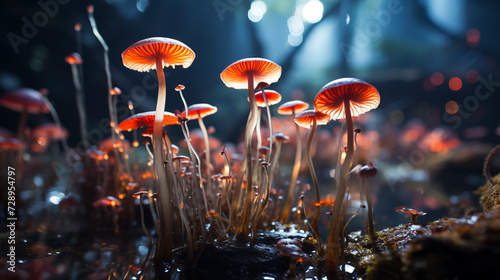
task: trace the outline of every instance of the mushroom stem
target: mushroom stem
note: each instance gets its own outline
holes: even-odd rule
[[[281,216],[281,220],[286,222],[289,218],[295,195],[295,191],[298,174],[300,170],[301,162],[302,144],[299,127],[296,123],[296,150],[294,166],[293,167],[291,179],[289,183],[289,187],[287,199]],[[293,110],[293,119],[295,119],[295,110]]]
[[[306,152],[309,168],[313,182],[315,193],[315,212],[311,223],[311,227],[314,232],[315,236],[319,237],[319,227],[318,223],[320,216],[320,199],[321,201],[320,195],[318,179],[317,178],[311,156],[311,145],[317,125],[317,122],[315,118],[313,118],[313,123],[308,139],[306,148]]]
[[[27,106],[24,106],[23,110],[20,117],[18,121],[17,133],[17,137],[20,141],[24,141],[24,139],[25,133],[24,133],[26,125],[28,113],[27,108]],[[16,178],[18,182],[22,179],[23,167],[23,156],[25,149],[24,147],[21,147],[18,151],[16,160],[17,166]]]
[[[142,227],[148,239],[148,250],[151,250],[152,244],[153,246],[152,238],[150,234],[147,230],[144,220],[143,200],[143,194],[140,194],[139,200],[140,204],[140,208],[141,222]]]
[[[155,120],[153,128],[153,144],[154,166],[155,171],[158,182],[158,204],[160,209],[159,214],[160,224],[157,248],[155,252],[155,258],[159,261],[171,261],[173,258],[172,250],[173,246],[172,235],[172,208],[169,187],[167,183],[167,176],[163,161],[164,151],[163,153],[162,136],[163,132],[162,128],[166,99],[166,84],[163,69],[163,62],[161,56],[156,56],[156,68],[158,80],[158,97],[155,116]]]
[[[44,102],[47,106],[58,129],[62,130],[62,126],[58,115],[55,109],[52,104],[45,95],[44,97],[43,95],[43,100]],[[67,139],[64,137],[62,137],[61,142],[62,140],[63,147],[65,154],[67,154],[69,150],[69,145],[68,147]]]
[[[73,80],[76,92],[76,100],[77,108],[79,116],[81,136],[83,150],[86,151],[88,148],[87,132],[87,128],[85,112],[85,101],[83,95],[80,79],[78,75],[78,69],[76,64],[71,64],[71,68],[72,72]]]
[[[370,191],[368,178],[363,178],[362,180],[362,184],[364,184],[364,187],[367,205],[367,212],[368,228],[368,232],[372,244],[372,248],[374,248],[375,244],[375,234],[374,230],[373,213],[373,206]]]
[[[269,175],[269,180],[271,184],[274,180],[274,175],[276,167],[277,167],[281,149],[281,143],[280,141],[276,141],[276,151],[272,160]],[[280,185],[276,185],[276,188],[280,187],[278,186]],[[272,144],[272,140],[271,138],[271,142]],[[272,135],[271,137],[273,137]],[[278,176],[279,178],[279,175]]]
[[[248,237],[248,226],[249,226],[252,203],[253,194],[252,193],[253,184],[252,171],[252,149],[251,142],[253,133],[256,125],[257,107],[255,95],[254,90],[254,83],[253,74],[249,72],[248,77],[248,94],[250,102],[250,109],[251,109],[247,124],[245,133],[246,163],[246,175],[247,179],[245,199],[245,204],[244,209],[243,218],[238,228],[236,238],[240,240],[246,240]]]
[[[206,127],[204,124],[203,119],[201,116],[200,112],[198,112],[198,119],[199,125],[203,135],[205,144],[205,154],[207,183],[209,192],[210,191],[212,191],[211,186],[211,180],[210,157],[210,150],[209,139]],[[187,115],[187,110],[186,112],[186,117]]]
[[[326,257],[326,266],[328,279],[339,279],[339,273],[338,269],[339,265],[339,257],[341,253],[341,237],[342,219],[342,215],[344,204],[344,200],[347,188],[347,183],[349,171],[354,153],[353,152],[353,125],[350,108],[350,103],[348,99],[344,99],[344,109],[346,118],[347,130],[347,148],[346,157],[340,172],[339,185],[337,189],[335,205],[332,213],[332,217],[327,238]]]
[[[273,131],[272,120],[269,106],[265,92],[264,88],[263,91],[263,98],[266,106],[267,118],[268,118],[269,134],[270,139],[269,144],[269,149],[268,156],[266,160],[267,161],[269,162],[271,157],[272,151],[272,143]]]

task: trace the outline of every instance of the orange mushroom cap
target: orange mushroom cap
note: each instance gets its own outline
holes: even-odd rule
[[[0,150],[15,150],[20,149],[25,147],[25,144],[21,141],[15,138],[8,138],[0,137]]]
[[[141,135],[141,136],[145,137],[149,137],[152,138],[153,134],[153,128],[148,128],[142,132]],[[163,135],[166,135],[166,131],[164,129],[163,131]]]
[[[121,206],[121,202],[116,198],[111,196],[107,196],[107,197],[102,198],[94,202],[93,205],[94,207],[98,207],[115,206]]]
[[[185,86],[180,84],[175,88],[175,91],[180,91],[185,89]]]
[[[137,199],[141,198],[141,196],[149,195],[149,192],[147,191],[139,191],[135,193],[131,196],[134,198],[139,198]]]
[[[181,65],[185,68],[189,67],[192,63],[195,57],[195,53],[186,45],[178,40],[160,37],[151,37],[153,38],[144,39],[133,44],[122,53],[122,57],[123,63],[127,68],[141,72],[148,71],[152,69],[156,69],[156,57],[161,56],[162,60],[162,67],[168,67],[170,66],[175,67],[175,65]]]
[[[11,91],[6,93],[0,97],[0,105],[15,111],[23,112],[26,107],[27,112],[32,114],[47,113],[49,112],[49,109],[45,102],[41,93],[35,90],[26,88],[23,88]]]
[[[139,128],[144,126],[149,127],[154,127],[155,111],[147,112],[136,114],[129,117],[123,121],[118,125],[118,129],[122,131],[125,130],[131,131],[130,130]],[[174,124],[179,124],[177,116],[172,113],[168,112],[164,112],[163,126]]]
[[[309,104],[305,102],[298,100],[292,100],[294,101],[289,101],[283,104],[279,107],[277,111],[279,114],[286,115],[290,115],[294,113],[298,113],[303,111],[309,108]]]
[[[194,104],[188,107],[188,117],[187,115],[188,120],[198,119],[199,117],[203,118],[209,115],[213,114],[217,112],[218,108],[209,104],[204,103],[200,103],[198,104]],[[181,114],[181,118],[182,118],[186,117],[186,113],[185,111]]]
[[[105,139],[104,139],[99,143],[98,148],[99,150],[108,152],[113,150],[116,148],[121,148],[125,150],[131,149],[130,148],[130,143],[125,139],[121,140],[117,140],[113,141],[114,140],[110,137]]]
[[[79,53],[74,52],[69,55],[65,57],[65,61],[69,64],[82,64],[83,62],[82,58],[81,57]]]
[[[269,60],[261,58],[246,58],[237,61],[227,67],[220,75],[221,79],[227,87],[231,87],[237,89],[248,89],[248,75],[250,72],[253,76],[254,82],[256,84],[263,82],[270,84],[278,81],[281,75],[281,67],[277,64]]]
[[[32,134],[34,138],[35,138],[43,137],[50,140],[58,140],[67,139],[68,137],[68,131],[64,128],[57,125],[53,123],[48,123],[40,125],[35,128],[34,127]]]
[[[318,93],[314,101],[314,105],[316,110],[330,115],[333,120],[345,118],[344,100],[347,99],[349,101],[350,105],[351,116],[354,117],[358,116],[370,110],[377,108],[380,103],[380,96],[377,90],[373,86],[362,80],[354,78],[342,78],[333,81],[325,85]]]
[[[116,87],[115,87],[111,89],[109,93],[111,95],[120,95],[122,92],[120,88]]]
[[[310,129],[313,124],[314,119],[316,119],[316,124],[319,125],[323,125],[327,124],[330,120],[330,116],[324,113],[313,110],[306,110],[296,115],[295,119],[294,120],[299,126]]]
[[[263,92],[265,92],[266,96],[267,102],[269,106],[274,105],[280,102],[282,98],[282,96],[277,92],[273,90],[267,90],[263,91],[260,91],[255,94],[255,95],[257,106],[262,107],[266,107],[265,103],[264,98]]]

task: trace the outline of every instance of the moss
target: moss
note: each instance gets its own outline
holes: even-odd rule
[[[493,185],[492,183],[488,181],[484,186],[480,187],[478,191],[480,195],[480,201],[483,207],[484,211],[487,211],[492,209],[498,206],[500,202],[500,174],[497,174],[493,179]]]

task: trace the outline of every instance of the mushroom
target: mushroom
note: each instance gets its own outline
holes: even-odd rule
[[[296,115],[294,120],[296,124],[302,127],[306,128],[311,129],[308,139],[306,149],[306,154],[308,162],[310,173],[312,178],[315,191],[316,206],[314,215],[311,223],[311,227],[315,236],[318,241],[319,239],[319,228],[318,223],[320,216],[320,202],[321,200],[318,180],[315,171],[310,152],[311,148],[311,145],[317,125],[323,125],[327,124],[330,120],[330,116],[326,114],[313,110],[306,110]]]
[[[395,207],[394,210],[396,212],[401,212],[411,217],[411,223],[414,225],[418,225],[418,221],[417,220],[418,216],[423,216],[427,214],[428,213],[423,212],[410,208],[402,206],[397,206],[399,207]]]
[[[18,122],[17,137],[20,141],[24,141],[24,131],[26,123],[28,113],[32,114],[47,113],[49,112],[49,107],[44,103],[43,95],[39,92],[35,90],[27,88],[21,88],[16,90],[10,91],[6,93],[0,97],[0,105],[9,109],[16,111],[21,112],[21,116]]]
[[[286,256],[291,258],[289,268],[287,273],[289,277],[295,277],[295,270],[296,264],[308,259],[308,255],[302,250],[303,241],[298,238],[291,239],[285,238],[278,241],[276,245],[276,249],[278,250],[281,255]]]
[[[190,120],[198,119],[198,122],[204,138],[205,148],[206,154],[205,154],[207,178],[211,178],[210,161],[210,150],[209,139],[206,127],[203,122],[203,118],[209,115],[211,115],[217,112],[217,107],[204,103],[200,103],[198,104],[194,104],[186,108],[186,112],[185,110],[181,115],[181,119],[186,118]],[[210,182],[209,185],[210,187]]]
[[[367,214],[368,224],[367,222],[368,227],[366,230],[370,237],[371,243],[372,241],[372,246],[375,246],[375,235],[373,217],[373,206],[370,191],[368,180],[370,178],[375,177],[378,171],[376,167],[374,167],[373,163],[369,161],[368,165],[361,167],[358,174],[362,181],[361,184],[361,191],[366,198],[367,206]]]
[[[24,142],[21,141],[15,138],[8,138],[0,137],[0,150],[16,150],[23,149],[25,146]]]
[[[75,87],[76,93],[76,103],[79,117],[82,146],[84,150],[87,150],[88,146],[87,134],[87,130],[85,102],[84,94],[83,90],[82,79],[79,72],[78,65],[82,65],[83,61],[79,53],[74,52],[67,56],[66,55],[65,61],[71,65],[71,69],[73,78],[73,82]]]
[[[144,231],[148,239],[148,247],[151,248],[153,243],[152,244],[152,239],[150,234],[147,230],[144,220],[143,200],[143,196],[149,194],[148,191],[140,191],[133,194],[132,197],[140,199],[139,200],[140,206],[141,224]]]
[[[152,128],[155,122],[155,111],[149,111],[147,112],[139,113],[131,116],[124,120],[117,126],[120,131],[131,131],[138,128],[145,127]],[[163,114],[162,127],[173,124],[179,124],[178,119],[173,113],[165,111]]]
[[[109,206],[111,206],[113,214],[113,222],[114,226],[115,234],[119,234],[118,220],[118,216],[115,208],[121,206],[121,201],[116,198],[112,196],[108,196],[98,200],[93,203],[93,207],[100,207],[105,208]]]
[[[148,71],[152,69],[156,69],[158,80],[158,97],[156,107],[155,121],[153,128],[153,141],[154,167],[158,180],[158,186],[167,186],[167,188],[159,187],[158,191],[160,210],[160,218],[162,221],[160,228],[160,236],[158,242],[157,259],[171,261],[173,257],[172,250],[173,246],[172,233],[172,204],[163,161],[162,128],[166,99],[166,89],[165,76],[163,71],[163,67],[180,65],[186,68],[190,66],[195,58],[195,54],[188,46],[181,42],[174,39],[159,37],[153,37],[136,42],[126,49],[122,54],[123,63],[127,68],[141,72]],[[173,173],[168,175],[173,178]]]
[[[247,122],[245,134],[246,163],[247,185],[245,199],[245,207],[242,221],[237,231],[237,239],[244,240],[248,238],[249,227],[253,196],[252,193],[253,184],[252,171],[252,154],[251,143],[252,135],[256,125],[257,115],[257,106],[254,91],[254,83],[266,82],[270,84],[278,81],[281,75],[281,67],[275,63],[269,60],[261,58],[245,58],[237,61],[230,65],[222,72],[220,76],[225,85],[237,89],[248,89],[248,97],[250,101],[250,114]]]
[[[293,203],[296,191],[295,190],[296,183],[300,169],[302,149],[301,137],[300,135],[299,126],[295,123],[296,129],[296,148],[295,159],[291,177],[287,199],[280,218],[283,221],[288,221]],[[292,115],[295,119],[296,114],[306,110],[310,105],[300,100],[295,100],[293,101],[289,101],[281,105],[277,110],[279,114],[286,115]]]
[[[49,142],[54,141],[63,141],[68,138],[68,131],[64,128],[57,125],[53,123],[45,123],[33,129],[32,136],[35,141],[35,143],[39,145],[45,149],[49,143]]]
[[[142,134],[142,136],[153,138],[153,130],[151,129],[154,125],[155,121],[155,111],[149,111],[147,112],[139,113],[131,116],[124,120],[119,124],[117,129],[120,131],[129,131],[144,127],[148,127]],[[162,127],[168,125],[179,124],[179,120],[177,116],[170,112],[165,111],[163,115],[163,122]],[[163,137],[168,139],[166,132],[162,129],[163,133]],[[146,144],[146,148],[149,154],[151,154],[147,145]],[[171,150],[167,148],[169,154]],[[171,142],[169,140],[165,142]]]
[[[263,89],[255,94],[257,106],[259,107],[258,112],[258,119],[257,128],[258,136],[260,136],[260,125],[261,107],[265,107],[267,112],[268,123],[269,129],[269,135],[273,135],[273,131],[272,120],[270,112],[269,106],[274,105],[280,102],[282,98],[280,94],[273,90],[266,90]],[[272,151],[272,141],[269,141],[269,151],[267,160],[269,161]],[[259,148],[261,143],[258,143]],[[263,82],[259,84],[264,84]],[[260,137],[257,138],[260,140]]]
[[[21,112],[21,115],[18,121],[17,135],[18,141],[24,141],[24,133],[27,120],[27,113],[33,114],[48,113],[49,109],[47,105],[44,101],[43,95],[39,92],[35,90],[26,88],[15,89],[4,94],[0,98],[0,105],[15,111]],[[17,166],[17,170],[16,175],[18,179],[22,178],[23,168],[22,162],[24,151],[24,147],[21,147],[18,152],[16,160]]]
[[[332,214],[332,221],[330,225],[327,241],[327,247],[326,264],[328,276],[333,279],[337,278],[339,263],[338,257],[341,253],[339,244],[342,219],[342,215],[344,204],[344,199],[347,188],[347,180],[353,158],[354,151],[353,142],[353,126],[352,117],[357,116],[377,107],[380,102],[380,96],[376,89],[371,85],[359,79],[353,78],[343,78],[332,81],[321,88],[314,100],[314,105],[316,110],[330,115],[333,120],[346,118],[347,128],[347,153],[339,175],[339,184],[337,188],[336,201]]]

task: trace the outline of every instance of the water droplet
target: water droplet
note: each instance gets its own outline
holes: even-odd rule
[[[346,24],[347,26],[350,22],[350,15],[348,14],[346,14]]]

